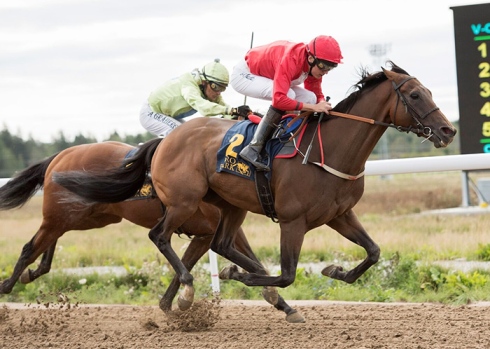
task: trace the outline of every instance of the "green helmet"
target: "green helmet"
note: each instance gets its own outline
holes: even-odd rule
[[[220,59],[216,58],[213,62],[206,64],[202,69],[201,75],[205,80],[214,82],[218,84],[226,87],[229,82],[229,73],[227,69],[224,65],[220,63]]]

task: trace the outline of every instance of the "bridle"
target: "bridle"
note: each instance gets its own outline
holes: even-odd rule
[[[429,114],[440,109],[437,106],[421,114],[419,114],[415,108],[411,105],[403,94],[400,89],[406,82],[416,78],[412,76],[409,76],[397,84],[393,80],[392,84],[397,96],[392,123],[387,123],[363,117],[331,111],[328,113],[331,115],[343,117],[386,127],[394,128],[400,132],[404,132],[408,133],[411,132],[426,138],[424,141],[429,139],[434,135],[431,128],[423,125],[422,120],[426,118]],[[396,125],[396,118],[398,107],[400,100],[405,107],[405,112],[408,112],[415,121],[418,127],[411,126],[407,127]]]
[[[408,133],[411,132],[424,137],[424,142],[434,136],[431,128],[423,125],[422,120],[424,119],[433,112],[439,110],[439,107],[435,107],[421,114],[411,105],[400,90],[400,89],[406,82],[416,78],[412,76],[408,76],[397,85],[393,80],[392,84],[397,96],[392,123],[387,123],[363,117],[330,110],[329,115],[341,117],[368,123],[371,124],[394,128],[399,131]],[[396,125],[396,115],[400,101],[405,107],[405,112],[410,114],[417,124],[417,127],[410,126],[408,127],[400,126]],[[321,163],[313,162],[314,164],[319,166],[338,177],[349,180],[355,180],[364,176],[364,171],[356,175],[345,174],[330,167],[324,164],[323,159]],[[288,128],[299,118],[304,118],[301,126],[297,129],[301,129],[311,112],[305,112],[295,117],[288,124]],[[308,160],[311,147],[311,142],[304,156],[303,164],[306,164]],[[325,113],[321,113],[318,120],[317,129],[323,117]],[[296,145],[294,146],[299,150]],[[294,138],[294,134],[291,138]]]
[[[393,124],[388,124],[389,127],[394,127],[398,130],[402,132],[412,132],[418,135],[420,135],[426,138],[424,141],[430,139],[434,135],[431,128],[423,125],[421,120],[425,119],[428,115],[435,111],[439,110],[439,107],[435,106],[435,107],[420,115],[417,111],[408,101],[405,96],[401,93],[400,88],[408,81],[416,77],[410,76],[402,80],[398,85],[392,80],[392,84],[397,94],[397,97],[393,119]],[[400,99],[405,107],[405,112],[409,113],[415,121],[418,128],[396,126],[396,114],[398,106]]]

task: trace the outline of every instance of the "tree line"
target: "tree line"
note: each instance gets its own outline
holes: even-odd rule
[[[0,178],[10,178],[18,171],[22,170],[31,165],[63,150],[78,145],[98,142],[94,137],[87,137],[82,134],[76,135],[73,140],[68,140],[66,136],[61,132],[49,143],[41,142],[34,139],[31,135],[26,141],[18,136],[13,134],[5,127],[0,133]],[[117,132],[113,132],[106,141],[117,141],[126,143],[135,146],[155,137],[148,132],[140,134],[121,137]]]
[[[97,142],[96,138],[86,136],[79,134],[71,141],[61,132],[55,137],[51,143],[45,143],[35,140],[31,135],[27,140],[23,139],[19,136],[12,134],[5,126],[0,133],[0,178],[10,178],[17,172],[39,161],[65,149],[78,145]],[[457,136],[454,141],[449,147],[442,149],[436,149],[430,141],[422,142],[424,138],[419,138],[412,134],[407,134],[399,132],[393,129],[388,129],[376,146],[370,157],[370,160],[429,156],[456,155],[460,153],[459,139]],[[103,141],[117,141],[126,143],[135,146],[155,137],[148,132],[134,135],[128,135],[121,137],[117,132],[113,132],[108,139]],[[459,130],[459,125],[456,121],[455,126]]]

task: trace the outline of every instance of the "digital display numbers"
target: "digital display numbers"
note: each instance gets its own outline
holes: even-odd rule
[[[461,154],[490,153],[490,31],[490,3],[473,5],[449,7],[453,10],[458,89]]]

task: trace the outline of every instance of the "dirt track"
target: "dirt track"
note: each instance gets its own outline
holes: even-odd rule
[[[237,302],[222,301],[219,305],[206,301],[198,301],[193,307],[193,312],[182,314],[176,312],[169,318],[156,307],[124,306],[78,306],[67,304],[40,306],[12,304],[0,304],[0,349],[33,348],[146,348],[282,348],[357,348],[414,348],[423,349],[452,348],[456,349],[490,348],[490,304],[470,306],[449,306],[426,304],[377,304],[369,303],[290,302],[307,319],[305,324],[288,324],[283,314],[263,302]]]

